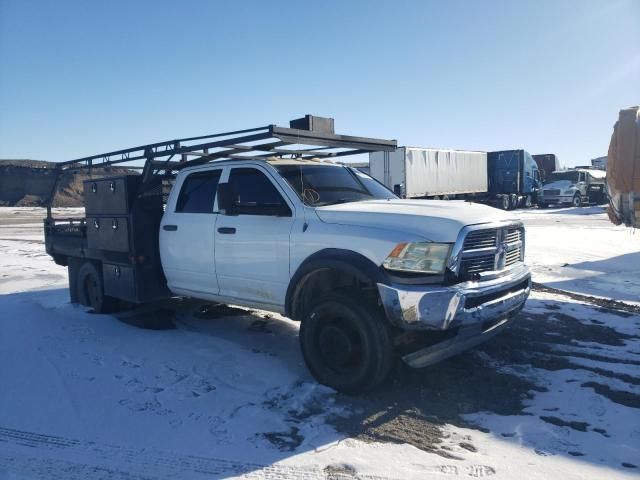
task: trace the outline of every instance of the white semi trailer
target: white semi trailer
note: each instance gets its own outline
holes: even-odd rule
[[[487,152],[407,147],[399,147],[395,151],[387,152],[372,152],[369,159],[370,169],[370,175],[388,187],[398,195],[406,198],[445,197],[452,198],[479,193],[484,193],[488,192],[487,157]]]

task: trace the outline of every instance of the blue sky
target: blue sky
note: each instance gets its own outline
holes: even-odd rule
[[[58,161],[155,141],[277,123],[281,125],[306,113],[335,117],[338,133],[396,138],[403,145],[486,150],[524,148],[533,153],[557,153],[564,165],[584,164],[591,158],[605,154],[618,109],[640,103],[640,0],[434,1],[178,1],[58,1],[0,0],[0,158],[32,158]]]

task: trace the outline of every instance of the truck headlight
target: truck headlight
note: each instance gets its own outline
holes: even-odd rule
[[[451,244],[443,243],[421,242],[413,243],[399,243],[392,251],[382,264],[385,269],[399,271],[432,274],[441,274],[445,272],[446,263],[450,253],[451,248]]]

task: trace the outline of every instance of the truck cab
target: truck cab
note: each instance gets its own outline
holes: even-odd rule
[[[531,155],[526,150],[507,150],[505,151],[494,151],[488,153],[488,177],[489,193],[497,199],[497,205],[506,210],[515,208],[520,205],[529,207],[536,202],[538,193],[541,183],[538,165]]]
[[[399,332],[411,332],[413,348],[405,346],[404,361],[415,367],[427,366],[482,341],[504,328],[527,297],[531,276],[523,263],[524,233],[521,223],[488,206],[437,201],[402,200],[364,173],[350,167],[314,161],[278,160],[262,161],[220,161],[181,171],[168,200],[160,231],[160,254],[168,287],[174,294],[274,311],[302,322],[301,340],[306,362],[319,380],[342,390],[353,388],[335,377],[335,371],[347,367],[364,341],[381,341],[385,345]],[[368,337],[356,321],[322,319],[318,325],[313,319],[326,309],[348,316],[359,316],[352,300],[380,312],[384,335]],[[446,333],[447,342],[423,347],[417,339],[430,332]]]
[[[552,204],[559,205],[570,205],[574,207],[580,207],[586,204],[594,203],[598,204],[606,201],[606,172],[594,169],[575,168],[570,170],[556,171],[551,173],[540,192],[539,196],[538,203],[541,208],[545,208]]]

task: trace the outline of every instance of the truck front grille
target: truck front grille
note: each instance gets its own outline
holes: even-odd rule
[[[482,272],[494,270],[495,258],[494,253],[486,255],[467,259],[462,259],[460,269],[460,274],[465,280],[473,277],[473,276]]]
[[[465,239],[464,244],[464,250],[470,250],[489,247],[493,247],[496,245],[497,237],[497,230],[493,229],[488,230],[478,230],[470,232]]]
[[[547,189],[543,190],[543,195],[547,195],[554,196],[560,195],[560,190],[556,189]]]
[[[499,271],[504,270],[524,261],[524,231],[522,225],[510,225],[498,228],[476,229],[469,231],[464,239],[462,249],[459,255],[459,264],[457,274],[458,278],[463,281],[479,279],[481,273]]]

